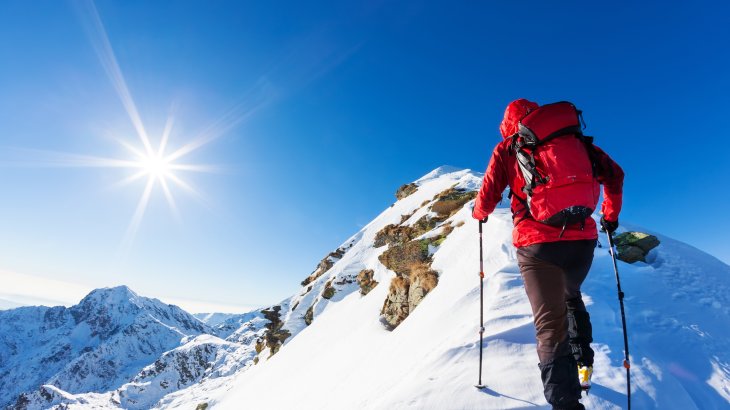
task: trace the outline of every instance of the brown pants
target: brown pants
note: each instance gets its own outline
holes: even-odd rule
[[[587,365],[593,365],[593,352],[589,345],[592,340],[592,331],[589,317],[582,299],[580,288],[590,269],[593,258],[593,252],[596,244],[596,240],[581,240],[541,243],[519,248],[517,252],[518,263],[532,309],[536,331],[538,356],[541,364],[548,363],[556,357],[572,353],[577,362]]]

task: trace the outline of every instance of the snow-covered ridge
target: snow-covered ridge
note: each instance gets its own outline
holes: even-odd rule
[[[27,408],[48,408],[59,404],[73,408],[208,408],[337,409],[399,409],[546,408],[537,367],[531,316],[511,244],[511,217],[506,201],[491,216],[484,232],[485,282],[485,318],[484,381],[490,389],[481,392],[473,388],[477,376],[479,287],[476,224],[470,217],[472,200],[455,207],[433,207],[448,190],[473,191],[480,187],[482,174],[446,166],[437,168],[398,193],[400,199],[324,258],[295,294],[279,303],[241,315],[199,316],[213,327],[194,320],[204,330],[178,332],[176,343],[150,356],[125,380],[91,394],[47,385],[25,396]],[[619,264],[626,302],[632,357],[633,395],[635,408],[724,408],[730,406],[730,347],[727,336],[730,323],[730,266],[689,246],[658,234],[662,244],[647,255],[647,263]],[[584,402],[590,409],[617,409],[626,406],[621,327],[612,266],[605,248],[597,249],[594,266],[583,290],[593,319],[596,356],[595,388]],[[384,254],[410,241],[423,245],[429,266],[438,274],[438,282],[393,330],[383,324],[384,302],[390,298],[399,275],[382,263]],[[134,339],[134,332],[114,331],[125,327],[131,311],[153,312],[150,317],[162,316],[160,305],[123,288],[111,293],[90,295],[84,318],[89,330],[73,333],[81,340],[94,339],[89,335],[125,335]],[[52,313],[36,312],[36,323],[47,315],[52,323],[72,314],[56,309]],[[0,377],[5,370],[2,352],[6,330],[0,315]],[[114,317],[118,309],[99,309],[99,304],[123,302],[123,319]],[[186,326],[163,321],[167,333]],[[364,292],[362,278],[369,278]],[[38,332],[32,325],[26,331]]]
[[[426,202],[450,187],[478,190],[482,176],[472,171],[441,167],[416,181],[417,190],[398,201],[341,246],[350,249],[330,270],[315,281],[315,288],[295,296],[289,302],[314,305],[315,318],[307,328],[296,328],[298,314],[293,313],[285,326],[291,326],[294,335],[274,358],[248,370],[224,388],[192,389],[178,393],[168,406],[182,407],[191,402],[204,402],[216,408],[233,409],[244,402],[252,407],[316,409],[356,408],[361,409],[503,409],[533,407],[547,408],[539,376],[530,308],[524,292],[511,241],[512,220],[507,201],[496,210],[485,227],[485,321],[484,380],[489,390],[475,390],[478,364],[478,317],[479,295],[477,226],[470,216],[471,201],[448,219],[455,229],[436,247],[429,246],[433,267],[439,274],[439,283],[392,333],[381,324],[381,311],[394,275],[378,259],[389,247],[375,248],[375,236],[388,225],[411,225],[432,211]],[[730,407],[730,347],[727,341],[730,318],[730,268],[713,257],[659,234],[661,245],[649,253],[647,263],[619,264],[626,301],[632,357],[633,401],[635,408],[681,409]],[[583,401],[590,409],[618,409],[626,407],[621,325],[612,262],[605,247],[596,250],[594,266],[583,290],[593,319],[596,356],[595,388]],[[364,269],[371,269],[378,285],[364,296],[344,280]],[[298,381],[287,384],[287,395],[259,395],[288,375]],[[332,298],[324,300],[314,292],[323,292],[327,283],[342,283]],[[438,235],[438,227],[419,238]],[[696,286],[709,280],[713,286]],[[641,227],[626,226],[630,229],[647,231]]]

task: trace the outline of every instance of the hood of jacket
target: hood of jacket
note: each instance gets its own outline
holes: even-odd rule
[[[517,133],[519,121],[523,118],[530,112],[538,108],[540,106],[536,103],[525,99],[517,99],[509,104],[505,110],[504,117],[500,125],[500,132],[505,139]]]

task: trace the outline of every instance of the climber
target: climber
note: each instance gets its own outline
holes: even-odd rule
[[[546,399],[555,409],[585,409],[580,402],[581,390],[590,387],[594,353],[590,346],[592,339],[591,321],[581,296],[581,286],[589,271],[598,237],[596,223],[591,216],[597,206],[601,183],[604,195],[600,221],[603,228],[611,232],[616,231],[622,200],[623,170],[582,132],[582,114],[572,103],[562,102],[540,106],[525,99],[518,99],[507,106],[500,129],[503,138],[494,149],[473,209],[473,217],[483,224],[500,201],[504,191],[508,187],[514,226],[513,237],[518,263],[534,318],[540,371]]]

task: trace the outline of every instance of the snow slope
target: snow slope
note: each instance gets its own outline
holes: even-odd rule
[[[238,375],[230,386],[206,394],[215,409],[257,408],[340,409],[476,409],[547,408],[540,382],[531,316],[511,243],[511,216],[508,209],[499,208],[485,226],[485,317],[484,382],[489,389],[477,390],[479,296],[477,224],[470,218],[470,203],[451,218],[455,222],[464,221],[434,252],[433,266],[440,274],[439,284],[399,327],[387,332],[378,318],[392,275],[376,258],[384,249],[372,247],[374,235],[388,223],[399,223],[401,215],[407,215],[437,193],[453,185],[477,189],[481,175],[471,172],[440,168],[418,181],[419,190],[388,209],[345,244],[354,244],[321,280],[342,276],[365,267],[373,269],[380,284],[365,297],[350,289],[342,292],[322,310],[310,326],[302,330],[271,359]],[[682,409],[711,409],[730,408],[730,267],[692,247],[659,235],[662,244],[649,254],[649,263],[619,264],[624,289],[632,363],[634,408]],[[593,320],[596,358],[593,390],[582,402],[590,409],[617,409],[626,407],[621,324],[611,260],[606,248],[597,249],[593,268],[583,289]],[[197,401],[195,396],[180,395],[170,406]],[[426,210],[422,207],[409,221],[414,221]]]

